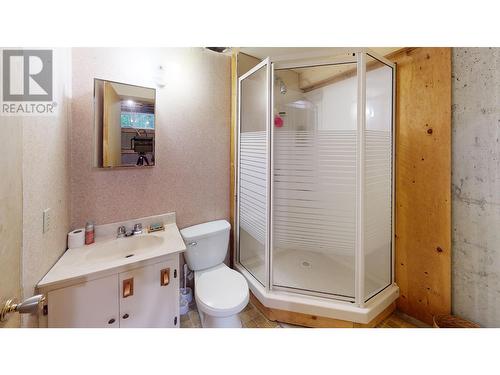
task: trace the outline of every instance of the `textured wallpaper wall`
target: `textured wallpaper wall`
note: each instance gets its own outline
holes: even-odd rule
[[[71,148],[71,228],[82,227],[89,218],[100,224],[141,217],[173,211],[177,212],[177,224],[182,227],[207,221],[229,217],[229,177],[230,159],[229,148],[230,126],[230,57],[199,48],[181,48],[175,49],[99,48],[91,49],[75,48],[73,52],[73,86]],[[155,88],[154,78],[160,65],[164,67],[166,86],[157,90],[157,115],[156,166],[150,169],[138,170],[101,170],[92,168],[93,98],[93,78],[99,78]]]
[[[21,268],[22,234],[22,117],[0,116],[0,123],[3,133],[9,135],[9,142],[3,142],[3,161],[0,165],[0,214],[0,303],[4,303],[6,299],[11,298],[19,299],[21,292],[20,278]],[[12,314],[6,322],[0,322],[0,328],[7,327],[18,327],[20,323],[20,314]]]
[[[33,295],[35,286],[59,258],[66,249],[66,236],[69,229],[70,176],[69,171],[69,130],[71,87],[71,49],[54,49],[53,55],[54,71],[54,99],[58,107],[57,115],[45,117],[23,117],[23,165],[22,169],[23,177],[22,187],[23,205],[23,240],[21,281],[23,297],[29,297]],[[43,234],[43,211],[46,207],[51,209],[51,222],[49,231]],[[38,326],[38,319],[31,315],[22,315],[22,326]]]

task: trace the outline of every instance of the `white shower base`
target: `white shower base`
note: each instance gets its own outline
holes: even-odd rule
[[[392,284],[371,299],[362,307],[358,307],[352,302],[353,298],[345,298],[339,296],[354,297],[354,271],[348,257],[343,256],[327,255],[323,253],[288,249],[276,251],[273,261],[273,286],[293,288],[289,291],[282,289],[267,290],[256,278],[260,280],[265,280],[265,262],[259,257],[253,257],[244,261],[244,267],[236,263],[235,268],[246,277],[252,292],[264,306],[277,309],[338,319],[367,324],[399,297],[399,289],[396,284]],[[367,280],[366,285],[367,290],[378,290],[376,282]],[[326,296],[301,294],[309,292],[324,292]],[[330,299],[327,294],[331,294]]]
[[[354,299],[354,291],[355,285],[354,258],[346,256],[301,250],[285,249],[282,250],[278,249],[273,258],[273,286],[286,287],[311,292],[336,295],[343,299]],[[254,256],[253,258],[245,260],[243,264],[246,269],[259,280],[264,280],[265,276],[265,262],[259,257]],[[365,284],[366,290],[378,292],[383,284],[372,279],[366,279]]]

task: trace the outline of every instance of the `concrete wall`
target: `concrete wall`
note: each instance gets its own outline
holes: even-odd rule
[[[487,327],[500,327],[500,136],[500,48],[453,48],[452,147],[452,209],[453,281],[453,312]]]

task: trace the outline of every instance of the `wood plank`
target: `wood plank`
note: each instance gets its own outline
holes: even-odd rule
[[[231,267],[234,267],[235,235],[235,221],[236,185],[236,141],[237,132],[236,134],[237,120],[237,85],[238,81],[237,68],[237,64],[238,52],[233,52],[231,56],[231,108],[230,141],[230,213],[229,217],[231,226],[229,245],[229,250],[230,258],[229,262]]]
[[[120,123],[121,105],[121,101],[119,96],[115,90],[112,83],[108,82],[104,82],[103,109],[103,166],[108,167],[121,166],[121,127]]]
[[[254,294],[250,292],[250,302],[269,320],[307,327],[322,328],[368,328],[375,327],[386,319],[392,314],[396,307],[396,303],[391,304],[368,324],[364,324],[314,315],[294,312],[271,308],[265,306],[256,298]]]
[[[354,328],[373,328],[377,326],[387,319],[392,315],[396,308],[396,302],[393,302],[385,309],[371,321],[368,324],[354,323]]]
[[[326,78],[311,84],[305,86],[301,86],[300,89],[305,93],[339,82],[357,75],[357,68],[355,63],[344,66],[346,67],[344,69],[341,73],[338,72],[332,76]],[[409,51],[414,48],[401,48],[383,57],[389,60],[393,60],[395,56],[405,53]],[[366,71],[370,71],[379,68],[382,64],[377,60],[369,60],[366,65]],[[349,67],[354,65],[354,68]]]
[[[416,48],[396,55],[392,59],[397,65],[396,148],[396,168],[395,271],[396,283],[400,286],[399,310],[428,324],[432,324],[432,316],[438,314],[449,314],[451,309],[451,134],[451,48]]]
[[[250,302],[259,309],[262,314],[268,319],[272,321],[278,321],[291,324],[308,327],[325,328],[353,328],[353,322],[317,316],[270,308],[264,306],[250,291]]]

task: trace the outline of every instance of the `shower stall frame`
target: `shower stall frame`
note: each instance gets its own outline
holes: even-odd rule
[[[393,306],[393,302],[399,297],[399,289],[395,282],[394,271],[394,235],[395,189],[394,185],[395,157],[394,137],[395,133],[395,113],[396,65],[384,57],[368,49],[361,48],[357,49],[339,48],[334,56],[297,56],[293,59],[275,59],[267,58],[238,78],[237,105],[236,147],[234,156],[236,183],[235,199],[234,258],[234,267],[247,279],[251,292],[265,308],[310,315],[362,324],[368,324],[385,311]],[[339,297],[327,296],[323,293],[303,290],[299,292],[291,288],[273,285],[272,227],[273,223],[273,160],[272,144],[274,129],[272,122],[274,99],[274,70],[335,65],[356,63],[357,91],[357,135],[358,139],[356,171],[357,200],[356,217],[355,267],[355,292],[353,301],[345,300]],[[391,260],[390,283],[383,289],[366,298],[364,288],[365,281],[364,224],[364,183],[366,112],[366,75],[367,57],[371,57],[392,69],[392,122],[391,145],[392,157],[391,176]],[[267,176],[266,197],[267,201],[266,210],[267,223],[266,228],[265,259],[265,286],[239,262],[240,178],[239,168],[241,112],[241,81],[266,66],[267,86],[266,147],[266,166]]]

